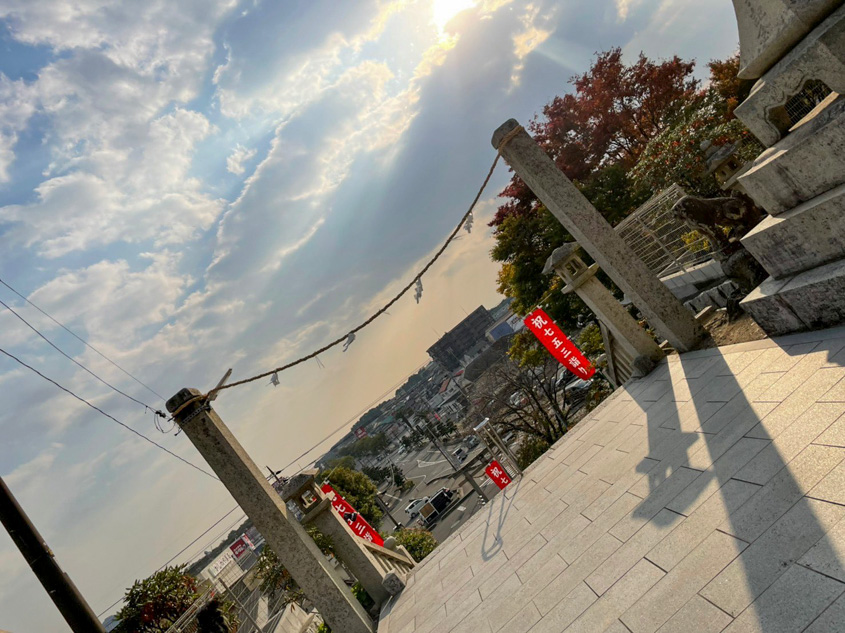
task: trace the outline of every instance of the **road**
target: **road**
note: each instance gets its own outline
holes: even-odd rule
[[[401,494],[395,487],[381,488],[382,492],[381,496],[396,520],[405,526],[412,527],[417,523],[411,520],[404,510],[412,500],[432,495],[442,488],[457,489],[462,500],[452,512],[436,524],[432,531],[436,539],[441,542],[457,529],[479,509],[483,506],[479,497],[465,481],[463,475],[437,479],[454,472],[451,463],[430,443],[418,450],[404,455],[394,453],[388,456],[394,466],[401,469],[406,478],[415,482],[415,487]],[[482,472],[476,475],[476,481],[491,499],[498,490]],[[444,446],[449,454],[461,444],[457,442]],[[468,459],[473,458],[481,452],[481,447],[477,447],[470,452]],[[384,526],[390,525],[389,519],[385,519]]]

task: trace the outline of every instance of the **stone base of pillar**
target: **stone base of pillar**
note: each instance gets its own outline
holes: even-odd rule
[[[766,218],[742,239],[742,243],[773,278],[780,279],[835,261],[845,255],[845,183],[783,214]]]
[[[783,279],[769,278],[744,299],[740,304],[769,335],[779,335],[793,332],[831,327],[845,323],[845,258]]]

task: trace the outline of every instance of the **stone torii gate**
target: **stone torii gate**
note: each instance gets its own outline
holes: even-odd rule
[[[375,629],[373,621],[320,551],[302,526],[290,516],[285,503],[267,481],[258,468],[225,424],[198,390],[185,388],[181,390],[167,401],[166,406],[178,424],[276,553],[283,564],[316,607],[328,625],[335,631],[346,633],[372,633]]]
[[[651,273],[643,262],[622,239],[598,211],[558,168],[552,160],[516,120],[510,119],[496,130],[491,143],[546,207],[640,310],[657,333],[680,352],[693,350],[707,334],[689,310]]]

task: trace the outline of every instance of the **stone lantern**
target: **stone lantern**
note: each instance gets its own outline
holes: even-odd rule
[[[580,257],[578,243],[566,243],[554,251],[545,264],[543,274],[557,273],[567,284],[563,290],[565,294],[575,292],[596,316],[602,328],[610,371],[618,385],[632,377],[639,377],[648,374],[664,355],[662,350],[603,284],[595,277],[599,268],[597,264],[588,267]]]
[[[840,95],[845,94],[845,7],[841,0],[733,0],[739,28],[741,66],[740,77],[757,80],[747,99],[736,108],[735,114],[767,148],[738,177],[739,186],[769,215],[740,241],[765,269],[769,276],[740,303],[769,335],[834,326],[845,322],[845,102]]]

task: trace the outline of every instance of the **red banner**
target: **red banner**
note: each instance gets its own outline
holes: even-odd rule
[[[500,489],[504,489],[507,485],[511,483],[512,479],[502,466],[494,459],[487,467],[485,470],[486,473]]]
[[[557,360],[578,377],[585,380],[590,378],[595,374],[595,369],[571,341],[543,310],[538,308],[525,318],[524,323]]]
[[[238,539],[235,543],[230,546],[231,551],[232,551],[236,558],[239,558],[248,551],[248,547],[243,541],[242,539]]]
[[[230,548],[236,558],[239,559],[246,553],[251,549],[251,542],[246,536],[242,536],[230,546]]]
[[[352,530],[357,536],[381,546],[384,546],[384,541],[379,533],[340,495],[334,490],[330,484],[326,483],[321,486],[321,491],[331,498],[331,505],[350,526]]]

